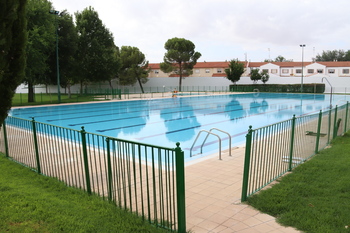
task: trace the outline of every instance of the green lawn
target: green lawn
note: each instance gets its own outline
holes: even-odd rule
[[[133,214],[124,211],[116,207],[113,203],[103,200],[99,197],[93,195],[89,195],[84,191],[77,189],[68,187],[55,179],[40,175],[27,168],[9,160],[0,153],[0,232],[153,232],[165,232],[164,229],[157,228]]]
[[[289,174],[280,179],[278,183],[271,188],[262,191],[248,198],[248,203],[261,211],[276,217],[281,225],[291,226],[305,232],[313,232],[317,233],[328,232],[350,232],[350,134],[347,134],[343,137],[339,137],[332,143],[332,147],[322,151],[316,156],[309,161],[297,167]]]
[[[57,104],[58,102],[58,98],[57,94],[46,94],[42,93],[38,94],[35,94],[35,102],[28,103],[28,94],[20,93],[16,94],[15,94],[12,100],[12,106],[23,106],[34,105],[53,104]],[[72,94],[70,99],[67,94],[61,94],[61,103],[70,103],[81,102],[96,101],[96,100],[93,95],[86,95]]]

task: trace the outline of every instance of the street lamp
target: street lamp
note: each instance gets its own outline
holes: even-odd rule
[[[303,62],[304,58],[304,50],[305,44],[303,44],[299,46],[302,48],[302,68],[301,83],[301,93],[303,93],[303,77],[304,71],[303,73],[304,66]]]
[[[54,10],[50,10],[49,13],[55,15],[56,37],[56,57],[57,73],[57,77],[58,95],[58,103],[61,103],[60,88],[60,78],[59,67],[58,44],[58,25],[57,16],[59,15],[59,11]]]

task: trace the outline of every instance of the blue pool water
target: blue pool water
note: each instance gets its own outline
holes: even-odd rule
[[[125,139],[150,144],[174,148],[176,142],[180,142],[187,158],[190,156],[190,148],[193,146],[193,154],[197,154],[206,134],[202,134],[194,147],[193,142],[200,130],[209,130],[216,127],[227,132],[232,136],[232,146],[243,145],[249,125],[257,128],[292,118],[294,114],[298,116],[317,113],[321,110],[328,110],[331,103],[341,105],[349,101],[350,96],[336,95],[330,101],[330,95],[312,94],[287,94],[255,93],[253,94],[241,94],[185,97],[145,100],[124,101],[68,105],[62,105],[43,107],[19,108],[11,110],[10,115],[21,118],[28,119],[34,117],[36,121],[79,130],[84,126],[87,132]],[[218,139],[214,136],[209,136],[203,148],[203,155],[218,151]],[[222,139],[222,149],[228,149],[228,135],[215,131]]]

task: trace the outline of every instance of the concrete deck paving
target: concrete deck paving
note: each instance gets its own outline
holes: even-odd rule
[[[199,159],[187,165],[185,170],[186,184],[186,210],[187,230],[194,233],[211,232],[229,233],[230,232],[247,232],[252,233],[257,232],[286,232],[284,233],[300,232],[292,228],[279,225],[276,221],[274,217],[262,213],[248,205],[240,203],[244,160],[244,147],[232,148],[232,157],[229,156],[227,151],[222,154],[222,160],[219,160],[218,155],[213,155],[208,158]]]

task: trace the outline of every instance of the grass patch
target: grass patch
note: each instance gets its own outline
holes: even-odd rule
[[[114,204],[103,200],[99,197],[94,195],[89,195],[85,192],[81,190],[69,187],[55,179],[43,176],[36,173],[27,168],[13,162],[5,158],[3,154],[0,154],[0,169],[1,173],[0,178],[0,232],[153,232],[167,232],[163,229],[157,228],[133,214],[117,208]]]
[[[58,99],[57,94],[46,94],[42,93],[38,94],[35,94],[35,102],[28,103],[28,94],[24,93],[18,93],[16,94],[15,94],[12,100],[12,106],[28,106],[35,105],[54,104],[58,104]],[[94,101],[98,100],[93,96],[95,95],[86,95],[72,94],[70,99],[67,94],[61,94],[61,103],[70,103],[83,102]]]
[[[276,217],[278,222],[286,226],[291,226],[306,232],[350,232],[350,158],[349,154],[350,148],[350,135],[346,134],[342,137],[336,138],[332,143],[332,147],[322,151],[316,156],[309,161],[295,168],[292,173],[285,176],[275,185],[272,188],[264,190],[248,198],[248,203],[257,209],[272,216]]]

